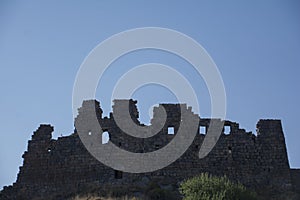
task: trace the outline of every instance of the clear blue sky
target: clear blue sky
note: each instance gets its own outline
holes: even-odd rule
[[[261,118],[277,118],[282,119],[291,167],[300,167],[300,139],[299,108],[300,96],[299,92],[300,78],[300,6],[299,1],[208,1],[83,1],[20,1],[1,0],[0,5],[0,114],[0,187],[13,183],[23,161],[21,157],[33,132],[42,123],[52,124],[55,128],[54,137],[71,134],[74,129],[72,115],[72,91],[76,73],[84,59],[96,45],[113,34],[132,28],[151,26],[170,28],[184,33],[193,38],[205,48],[217,64],[223,78],[227,95],[227,119],[239,122],[241,127],[254,132],[256,123]],[[131,54],[121,58],[111,66],[103,80],[98,86],[97,97],[100,100],[106,115],[110,110],[110,93],[115,81],[127,70],[136,65],[151,62],[163,63],[173,66],[190,80],[197,93],[200,103],[200,116],[209,117],[210,111],[209,95],[201,78],[195,77],[185,62],[173,55],[157,51],[148,50]],[[166,88],[151,85],[139,89],[134,95],[139,101],[141,120],[148,123],[148,109],[154,104],[160,102],[174,102],[174,97]]]

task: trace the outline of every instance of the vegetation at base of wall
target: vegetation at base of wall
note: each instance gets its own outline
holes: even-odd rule
[[[97,187],[95,188],[89,187],[89,192],[85,192],[80,195],[78,193],[71,198],[71,200],[81,200],[85,199],[96,200],[174,200],[178,199],[189,200],[256,200],[258,199],[256,194],[245,187],[239,183],[235,183],[229,180],[226,176],[222,177],[215,177],[206,173],[187,180],[181,183],[179,190],[174,187],[168,187],[164,187],[161,182],[152,181],[143,187],[139,188],[135,188],[125,185],[120,186],[116,186],[112,188],[107,188]],[[179,193],[180,190],[181,196]]]
[[[142,200],[144,199],[140,199],[135,197],[130,197],[126,196],[117,198],[115,197],[104,197],[88,196],[77,196],[71,200]]]
[[[150,182],[146,189],[144,193],[145,193],[145,199],[154,200],[171,200],[178,199],[178,198],[175,193],[175,192],[170,190],[162,189],[157,182],[151,181],[153,182]]]
[[[187,180],[180,184],[180,193],[184,196],[183,200],[241,200],[239,199],[248,200],[256,200],[257,196],[254,192],[247,190],[242,184],[238,183],[234,183],[229,180],[226,176],[222,177],[218,177],[212,176],[206,173],[204,173],[192,178]]]
[[[170,189],[165,189],[161,187],[159,183],[155,181],[151,181],[146,185],[142,187],[135,187],[127,185],[122,185],[111,187],[94,187],[91,185],[87,185],[86,187],[82,187],[81,191],[71,194],[68,198],[64,198],[70,200],[177,200],[181,199],[178,191],[176,188]]]

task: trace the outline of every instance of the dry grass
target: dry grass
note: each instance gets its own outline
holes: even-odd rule
[[[130,197],[126,196],[117,198],[113,197],[101,197],[89,196],[79,197],[81,196],[77,196],[71,200],[142,200],[135,197]]]

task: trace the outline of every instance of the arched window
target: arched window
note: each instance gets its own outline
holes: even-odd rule
[[[102,144],[107,144],[109,142],[110,138],[108,131],[104,131],[102,134]]]
[[[228,133],[229,135],[231,131],[231,127],[229,126],[224,126],[224,134],[228,135]]]

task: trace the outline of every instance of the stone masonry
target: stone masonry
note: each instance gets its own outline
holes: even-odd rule
[[[114,187],[120,185],[142,185],[154,179],[167,186],[176,187],[183,180],[204,172],[219,176],[225,175],[234,181],[239,181],[247,187],[257,191],[268,191],[274,195],[287,191],[293,190],[293,182],[286,149],[285,140],[280,120],[260,120],[257,124],[257,136],[240,128],[238,123],[225,120],[223,132],[211,152],[204,159],[199,159],[199,150],[204,139],[208,127],[211,121],[217,119],[205,119],[199,117],[199,129],[189,134],[196,134],[193,143],[181,157],[171,164],[163,169],[147,173],[128,173],[116,170],[106,166],[94,158],[86,149],[82,143],[76,130],[71,135],[52,140],[53,127],[49,125],[42,125],[33,133],[32,138],[28,143],[28,148],[23,155],[23,162],[16,181],[12,186],[4,187],[0,194],[0,199],[62,199],[68,193],[75,193],[90,185],[107,186]],[[97,118],[104,132],[108,133],[110,142],[125,150],[138,153],[149,152],[159,149],[168,144],[175,136],[180,123],[180,109],[185,108],[190,113],[192,109],[184,104],[162,104],[154,108],[151,124],[155,124],[155,120],[160,116],[162,107],[166,111],[167,119],[159,133],[149,138],[138,138],[130,136],[122,131],[117,125],[114,119],[114,113],[122,111],[124,102],[129,103],[130,116],[134,122],[140,126],[146,126],[138,121],[139,114],[134,100],[115,100],[113,110],[108,117],[102,117],[102,109],[96,100],[84,101],[79,111],[79,116],[93,106],[95,109]],[[168,128],[174,128],[174,134],[168,134]],[[299,176],[299,170],[293,170],[294,176]],[[225,133],[226,129],[230,131]]]

